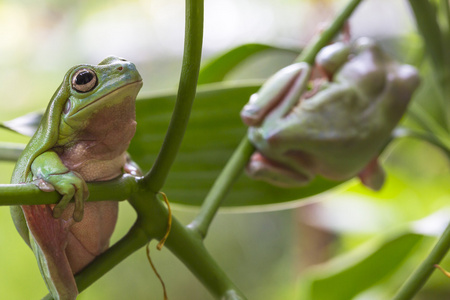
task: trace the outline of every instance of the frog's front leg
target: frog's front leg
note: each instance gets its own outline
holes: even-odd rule
[[[53,209],[53,217],[59,218],[73,197],[75,201],[75,206],[73,214],[73,220],[77,222],[82,221],[84,210],[84,201],[88,198],[89,194],[86,183],[82,177],[77,173],[71,170],[65,166],[59,157],[58,154],[53,151],[47,151],[37,157],[32,163],[31,168],[34,178],[38,180],[37,185],[42,191],[51,191],[55,190],[63,196],[60,201]]]
[[[310,65],[303,63],[296,63],[282,69],[266,81],[257,93],[252,95],[248,103],[244,107],[241,112],[241,117],[244,123],[249,126],[258,126],[264,121],[276,120],[287,114],[290,110],[299,100],[301,95],[306,87],[311,71]]]
[[[123,168],[123,172],[127,174],[129,174],[133,176],[143,176],[143,173],[138,164],[134,162],[129,154],[130,153],[125,153],[125,164]]]
[[[299,187],[308,184],[312,178],[312,174],[311,174],[305,170],[301,171],[290,167],[294,164],[285,164],[272,160],[258,152],[255,152],[252,156],[246,168],[247,174],[254,179],[262,180],[281,187]]]

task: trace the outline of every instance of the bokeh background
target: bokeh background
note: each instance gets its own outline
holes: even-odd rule
[[[421,223],[429,234],[399,270],[364,293],[356,299],[382,299],[396,290],[431,247],[435,236],[449,220],[449,163],[438,149],[419,141],[406,140],[393,143],[382,156],[388,175],[386,186],[378,194],[367,190],[356,181],[351,181],[333,191],[309,200],[260,211],[244,212],[225,210],[218,215],[210,230],[206,244],[219,263],[250,299],[297,299],[303,274],[310,267],[350,251],[365,251],[359,247],[390,232],[395,233],[434,213],[431,222]],[[79,63],[95,64],[111,54],[123,57],[136,64],[144,80],[143,95],[175,88],[178,82],[183,48],[184,20],[184,2],[172,0],[108,1],[10,1],[2,0],[0,4],[0,86],[1,96],[0,121],[9,120],[32,111],[44,109],[68,68]],[[258,42],[300,48],[320,29],[320,24],[331,20],[337,11],[346,1],[243,0],[213,1],[205,2],[204,61],[226,50],[244,43]],[[350,20],[352,37],[369,36],[384,42],[387,50],[404,61],[414,61],[411,51],[421,47],[407,3],[402,0],[365,0]],[[9,215],[9,207],[0,207],[0,299],[39,299],[47,293],[32,253],[16,232]],[[162,299],[162,290],[146,259],[145,250],[140,249],[80,295],[78,299]],[[171,299],[212,299],[207,291],[168,250],[152,251],[152,258],[165,282]],[[288,54],[264,53],[250,59],[226,79],[263,79],[293,60],[294,56]],[[437,271],[417,299],[450,299],[449,280]],[[121,203],[119,222],[113,240],[118,240],[128,229],[136,216],[127,203]],[[187,224],[196,215],[196,208],[174,206],[175,216]],[[0,183],[9,183],[14,163],[0,162]],[[26,143],[27,138],[1,130],[0,141]],[[450,266],[448,259],[442,266]]]

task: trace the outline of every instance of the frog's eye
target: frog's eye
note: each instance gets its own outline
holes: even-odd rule
[[[72,82],[72,86],[75,90],[79,92],[84,93],[91,91],[96,86],[97,82],[97,77],[96,75],[92,70],[88,69],[80,69],[73,75]]]

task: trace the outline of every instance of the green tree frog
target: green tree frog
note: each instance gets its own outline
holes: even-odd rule
[[[37,205],[12,207],[11,212],[16,227],[22,237],[35,253],[41,273],[54,299],[75,299],[78,293],[73,274],[79,272],[97,256],[108,248],[110,239],[117,219],[118,205],[117,201],[90,202],[84,203],[89,193],[85,182],[104,181],[120,176],[124,171],[136,176],[139,171],[129,159],[126,151],[136,129],[135,112],[135,99],[142,85],[142,80],[134,64],[121,58],[110,56],[97,65],[79,65],[72,68],[66,73],[62,83],[53,96],[37,130],[18,160],[12,176],[11,183],[24,183],[33,182],[43,191],[56,191],[63,196],[57,205]],[[73,199],[75,203],[68,203]]]
[[[296,63],[281,70],[268,80],[241,111],[241,116],[245,124],[249,125],[248,136],[256,150],[247,166],[247,172],[251,177],[285,187],[304,186],[317,176],[333,180],[346,180],[357,175],[365,185],[375,190],[381,188],[384,181],[384,173],[377,161],[377,157],[390,138],[391,132],[399,121],[405,111],[413,93],[420,81],[418,73],[414,67],[398,63],[389,58],[375,42],[367,38],[361,38],[352,44],[340,42],[325,47],[318,53],[314,69],[305,63]]]

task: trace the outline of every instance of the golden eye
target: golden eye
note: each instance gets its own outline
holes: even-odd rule
[[[97,83],[97,77],[95,73],[91,70],[89,69],[80,69],[73,75],[72,82],[72,86],[75,90],[79,92],[84,93],[88,92],[95,88],[95,87]]]

